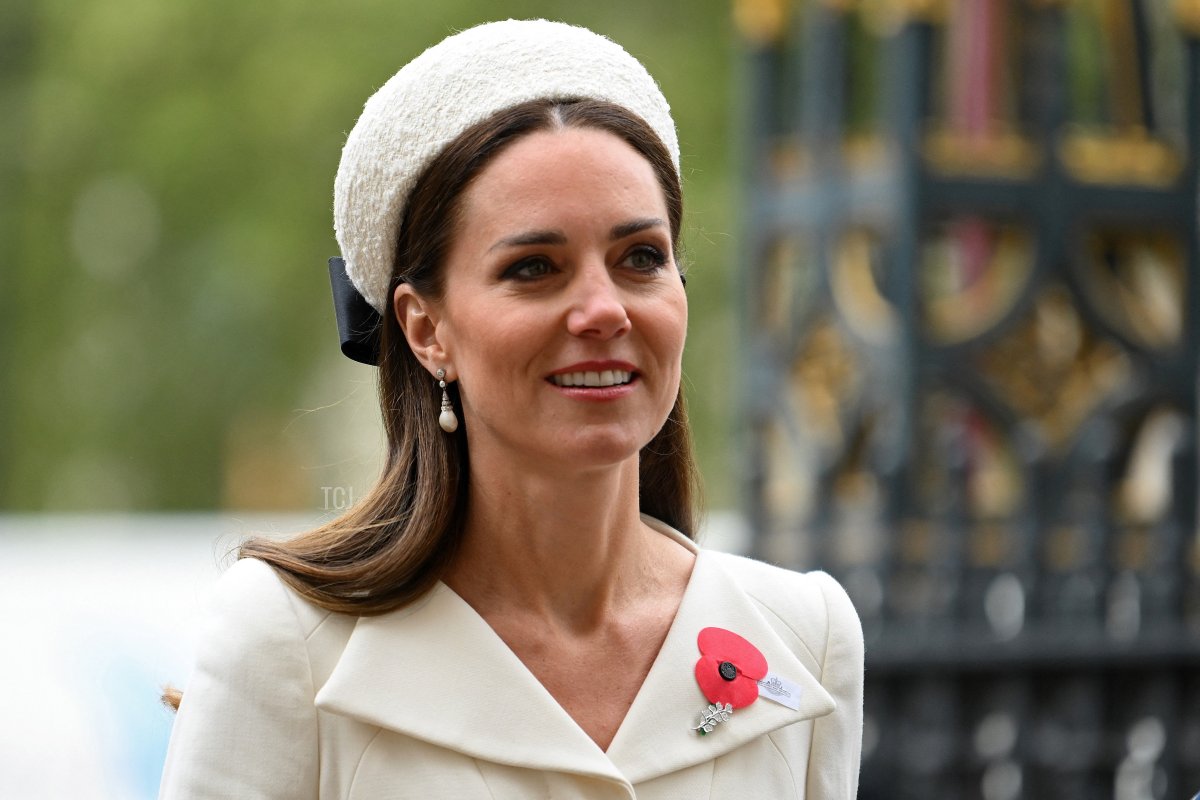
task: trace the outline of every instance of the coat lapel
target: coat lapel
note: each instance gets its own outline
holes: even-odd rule
[[[700,552],[681,607],[660,652],[606,754],[629,781],[634,784],[719,757],[760,736],[791,724],[833,712],[835,703],[810,670],[781,639],[746,592],[724,568],[718,555]],[[719,626],[743,636],[763,653],[771,671],[801,686],[799,711],[761,698],[734,713],[732,718],[704,737],[692,730],[708,703],[695,680],[694,668],[699,655],[697,637],[701,628]]]
[[[830,713],[836,704],[765,619],[754,602],[721,564],[720,556],[700,551],[677,615],[659,653],[606,754],[587,736],[478,614],[454,592],[440,582],[422,601],[393,613],[359,619],[336,666],[315,699],[318,708],[413,737],[484,760],[534,769],[577,773],[634,784],[718,757],[761,735],[796,722]],[[703,738],[691,730],[707,703],[694,678],[698,631],[712,625],[739,633],[762,651],[771,670],[802,687],[798,712],[763,699],[735,712],[732,719]],[[695,544],[660,523],[647,519],[654,527],[695,552]]]
[[[316,707],[420,739],[488,761],[545,770],[574,772],[623,781],[613,764],[533,676],[488,625],[465,601],[443,584],[438,584],[421,602],[394,613],[360,618],[337,665],[316,698]]]

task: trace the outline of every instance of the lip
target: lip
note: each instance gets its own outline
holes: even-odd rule
[[[573,399],[594,402],[609,402],[618,400],[632,393],[640,381],[640,376],[635,365],[619,360],[592,360],[575,363],[555,370],[546,376],[546,383],[553,389],[564,396]],[[578,372],[601,372],[609,370],[617,370],[631,373],[631,380],[626,384],[602,387],[566,387],[555,384],[551,378],[556,375]]]

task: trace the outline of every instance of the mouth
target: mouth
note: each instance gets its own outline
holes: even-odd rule
[[[556,386],[570,388],[602,388],[627,385],[635,379],[636,373],[630,371],[613,369],[615,370],[565,372],[549,376],[548,380]]]

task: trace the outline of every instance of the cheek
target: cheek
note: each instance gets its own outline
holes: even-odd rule
[[[655,319],[660,330],[658,335],[665,348],[669,348],[676,358],[681,358],[687,333],[688,317],[687,299],[682,297],[671,302],[665,311],[661,311]]]
[[[659,373],[665,380],[657,385],[665,400],[669,396],[672,402],[682,376],[682,364],[688,319],[686,298],[670,298],[646,308],[641,318],[644,340],[658,366]]]
[[[522,343],[528,343],[530,336],[526,324],[508,314],[502,304],[491,303],[463,309],[447,316],[451,319],[446,340],[448,357],[459,371],[459,377],[469,385],[513,367],[522,359]]]

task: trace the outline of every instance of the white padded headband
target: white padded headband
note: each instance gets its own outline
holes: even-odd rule
[[[637,114],[656,132],[679,170],[679,147],[670,108],[654,80],[638,61],[613,41],[584,28],[543,20],[509,20],[481,25],[446,38],[406,65],[370,98],[344,146],[335,184],[334,212],[336,236],[350,280],[371,306],[381,313],[388,304],[387,291],[392,271],[399,225],[409,195],[418,177],[445,146],[469,127],[508,107],[536,99],[585,98],[615,103]]]

